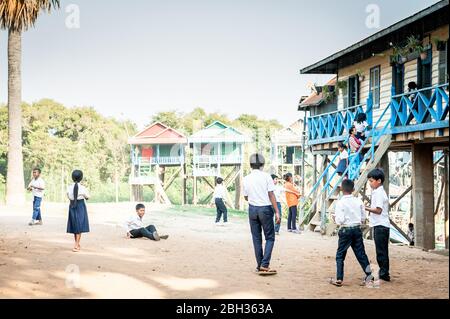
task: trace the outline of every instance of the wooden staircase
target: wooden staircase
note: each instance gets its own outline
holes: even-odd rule
[[[336,186],[332,188],[332,193],[322,197],[322,204],[308,224],[309,231],[320,231],[321,234],[330,236],[335,234],[338,226],[330,219],[323,221],[321,219],[321,215],[325,218],[334,213],[336,201],[342,196],[339,187]],[[377,167],[383,156],[387,152],[392,141],[392,135],[384,135],[380,137],[372,158],[367,164],[361,163],[361,168],[362,170],[355,184],[355,189],[353,194],[356,196],[362,191],[364,186],[367,182],[369,172]],[[343,181],[343,176],[338,180],[337,185],[338,185]],[[363,194],[363,199],[365,195]]]

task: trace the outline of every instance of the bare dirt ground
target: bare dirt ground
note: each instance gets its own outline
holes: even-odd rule
[[[121,224],[128,214],[133,213],[133,204],[88,204],[91,232],[83,235],[81,243],[82,251],[78,253],[72,252],[73,236],[65,233],[67,220],[67,205],[44,203],[43,210],[44,226],[27,226],[30,216],[30,207],[11,209],[0,206],[0,298],[449,298],[449,257],[425,252],[412,248],[391,245],[390,254],[392,282],[382,283],[378,289],[358,286],[362,273],[352,252],[347,254],[345,286],[338,288],[330,285],[327,280],[335,274],[335,252],[337,245],[337,237],[323,237],[316,233],[292,234],[283,229],[276,241],[271,266],[279,271],[278,276],[262,277],[253,273],[255,265],[252,243],[247,220],[242,217],[231,218],[232,224],[225,227],[216,227],[211,216],[189,212],[189,208],[181,212],[155,207],[148,209],[145,218],[148,223],[155,224],[159,232],[171,235],[168,240],[156,242],[145,239],[126,239]],[[376,264],[374,247],[372,241],[366,241],[366,250],[372,263]]]

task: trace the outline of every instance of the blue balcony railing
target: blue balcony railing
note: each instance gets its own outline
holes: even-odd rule
[[[449,109],[448,83],[446,84],[430,87],[415,91],[397,95],[392,95],[390,104],[391,114],[391,133],[395,134],[419,131],[433,129],[442,129],[449,126],[449,118],[448,120]]]
[[[390,128],[387,133],[395,135],[396,134],[434,129],[442,130],[449,126],[449,102],[448,83],[397,95],[392,94],[390,102],[388,106],[390,110]],[[367,122],[371,127],[374,120],[373,117],[372,97],[370,95],[366,105],[360,105],[342,110],[331,112],[308,118],[307,122],[308,128],[308,145],[313,145],[332,142],[344,141],[346,133],[352,125],[355,117],[358,113],[363,112],[367,113]],[[395,92],[394,87],[391,92]]]
[[[194,155],[193,160],[194,163],[215,164],[230,164],[241,163],[242,161],[242,156],[238,154],[230,154],[226,155]]]
[[[317,144],[341,141],[345,140],[344,133],[349,131],[357,114],[362,113],[366,113],[368,125],[372,126],[373,102],[372,96],[370,93],[366,103],[359,105],[332,112],[326,113],[307,118],[308,134],[308,145],[313,145]]]
[[[161,165],[172,165],[183,164],[184,162],[184,157],[182,156],[160,156],[158,157],[152,157],[148,158],[144,157],[138,157],[133,159],[133,164],[142,166],[147,165],[154,165],[158,164]]]

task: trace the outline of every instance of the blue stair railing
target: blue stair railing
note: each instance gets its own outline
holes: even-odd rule
[[[336,168],[330,175],[330,170],[335,160],[339,155],[339,151],[337,151],[333,158],[327,166],[315,185],[313,187],[307,197],[308,199],[315,192],[320,184],[322,178],[327,174],[329,175],[325,184],[316,195],[308,210],[304,216],[302,223],[308,223],[312,210],[323,193],[326,192],[326,201],[330,198],[347,174],[349,174],[349,178],[354,180],[358,178],[363,164],[369,159],[373,161],[375,152],[375,146],[379,145],[382,136],[388,134],[391,121],[388,120],[381,129],[377,129],[383,122],[389,108],[389,104],[383,111],[381,115],[378,119],[372,130],[368,132],[366,138],[362,143],[357,152],[353,153],[349,156],[349,162],[346,168],[333,187],[331,187],[331,183],[337,172]],[[368,151],[364,155],[362,160],[360,160],[360,155],[365,145],[370,141],[371,145]],[[345,143],[348,143],[349,137],[345,138]],[[301,207],[303,208],[307,201],[305,200]]]
[[[366,113],[367,115],[368,124],[372,125],[372,114],[373,104],[372,93],[370,93],[366,102],[366,108],[364,111],[364,105],[360,105],[349,108],[348,109],[324,114],[310,118],[308,118],[308,124],[309,138],[318,137],[318,133],[322,138],[326,134],[330,137],[332,132],[339,133],[339,139],[344,141],[344,144],[348,144],[349,136],[343,138],[343,134],[346,130],[348,132],[352,126],[355,118],[359,113]],[[302,197],[302,202],[301,209],[303,209],[320,185],[322,178],[329,173],[339,155],[339,151],[337,151],[327,165],[306,197]],[[317,130],[317,123],[324,123],[325,120],[327,124],[327,130],[323,126],[321,130]],[[314,201],[307,213],[314,207],[316,201]],[[337,125],[337,128],[332,129],[328,126]],[[341,119],[338,121],[333,121],[332,118],[336,118]],[[315,128],[311,129],[313,124]],[[334,172],[332,176],[336,175]],[[330,181],[332,178],[328,178]]]
[[[411,92],[395,95],[395,88],[392,88],[392,93],[390,102],[379,117],[372,129],[367,135],[366,139],[362,144],[357,152],[349,155],[349,163],[346,169],[332,188],[331,182],[337,173],[336,169],[330,175],[330,170],[333,166],[333,163],[339,155],[337,151],[330,162],[320,176],[318,180],[302,203],[302,209],[314,193],[315,198],[305,215],[302,223],[307,223],[312,210],[323,193],[326,192],[326,200],[328,200],[340,185],[346,174],[353,180],[358,178],[362,167],[367,160],[373,161],[375,156],[376,148],[380,143],[383,136],[390,134],[394,134],[432,129],[442,129],[450,126],[448,118],[449,112],[448,83],[439,85]],[[360,155],[365,145],[370,141],[371,146],[360,161]],[[315,194],[321,182],[321,179],[326,175],[328,175],[327,181],[317,194]],[[340,139],[348,143],[348,137]],[[389,119],[387,119],[387,114],[390,109]],[[322,136],[316,136],[321,140]],[[313,130],[317,130],[317,125]],[[368,104],[372,102],[368,100]],[[413,98],[410,97],[414,94]]]

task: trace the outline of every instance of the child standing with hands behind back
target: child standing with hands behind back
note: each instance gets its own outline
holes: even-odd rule
[[[67,227],[67,233],[71,233],[74,234],[75,244],[72,252],[79,252],[81,248],[80,245],[81,233],[85,233],[90,231],[88,217],[85,202],[89,197],[88,189],[79,183],[83,180],[83,173],[79,170],[74,170],[72,173],[72,179],[74,183],[68,186],[67,195],[70,201],[69,212]]]

